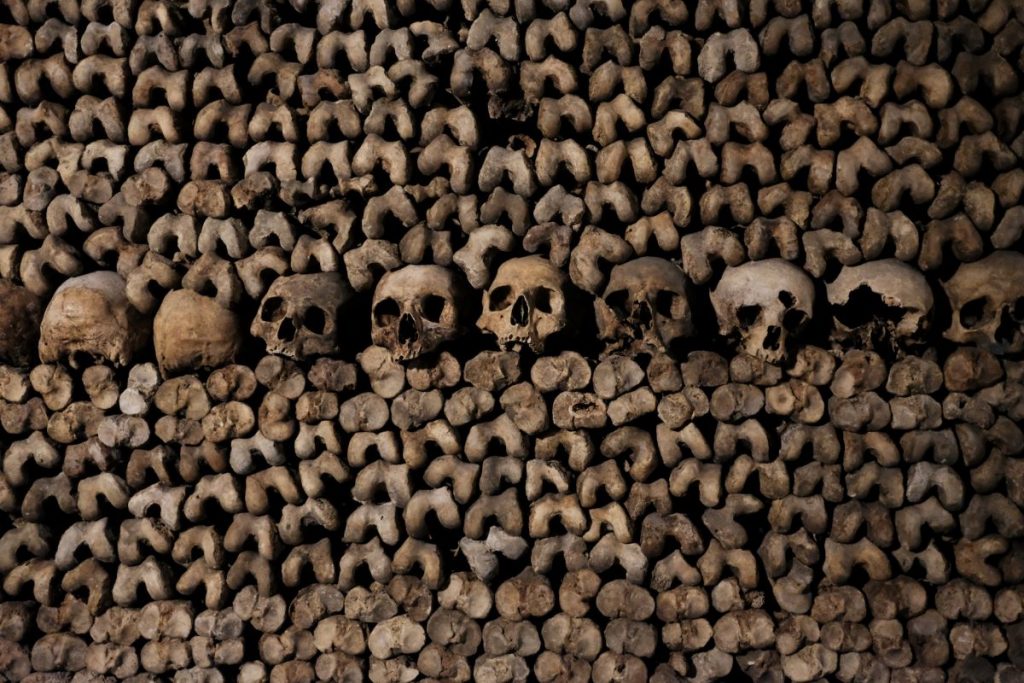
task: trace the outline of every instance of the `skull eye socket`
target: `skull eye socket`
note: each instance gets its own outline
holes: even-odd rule
[[[739,307],[736,312],[737,320],[742,328],[752,327],[757,321],[760,316],[761,310],[761,306],[757,305],[745,305]]]
[[[281,297],[271,297],[264,302],[260,315],[261,320],[268,322],[276,322],[283,318],[285,312],[284,301]]]
[[[312,306],[304,312],[302,324],[304,328],[316,334],[322,334],[326,326],[326,316],[324,311],[320,308],[316,306]]]
[[[621,319],[626,317],[627,313],[626,307],[628,296],[628,292],[624,290],[618,290],[607,295],[604,300],[607,306],[612,309],[616,316]]]
[[[1010,316],[1016,323],[1024,324],[1024,296],[1016,300],[1010,309]]]
[[[551,302],[553,291],[543,287],[536,288],[534,295],[534,308],[543,313],[550,314],[552,311],[552,306]]]
[[[960,308],[959,319],[961,325],[966,328],[972,328],[983,322],[987,317],[987,307],[988,302],[986,298],[978,298],[968,302]]]
[[[654,302],[655,309],[658,315],[665,318],[673,318],[682,313],[680,309],[681,297],[675,293],[668,290],[662,290],[657,292]]]
[[[400,307],[394,299],[388,298],[379,302],[374,308],[373,313],[375,322],[381,326],[387,326],[393,323],[398,317],[400,313]]]
[[[422,309],[421,314],[424,319],[430,322],[435,323],[439,322],[444,312],[447,302],[443,297],[436,295],[427,295],[422,302]]]
[[[494,311],[503,310],[512,305],[512,291],[510,286],[501,286],[495,288],[490,292],[489,299],[489,310]]]

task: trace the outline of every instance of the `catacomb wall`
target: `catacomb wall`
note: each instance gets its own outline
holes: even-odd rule
[[[33,682],[578,681],[828,681],[876,683],[1024,682],[1024,167],[1024,5],[1016,0],[374,0],[3,0],[0,4],[0,577],[0,680]]]

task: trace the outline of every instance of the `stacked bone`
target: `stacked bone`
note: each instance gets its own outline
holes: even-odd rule
[[[18,681],[648,681],[1024,681],[1024,192],[1023,7],[1013,0],[492,0],[236,0],[4,0],[0,9],[0,506],[0,679]]]

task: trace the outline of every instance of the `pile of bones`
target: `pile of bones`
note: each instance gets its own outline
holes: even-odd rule
[[[1024,92],[1024,3],[1013,0],[2,0],[0,21],[0,680],[32,682],[580,681],[1017,682],[1024,680]]]

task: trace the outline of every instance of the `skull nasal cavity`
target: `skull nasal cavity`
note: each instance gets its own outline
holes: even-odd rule
[[[292,318],[284,318],[279,326],[276,335],[278,340],[285,341],[292,341],[295,335],[295,327],[291,319]]]
[[[649,324],[653,319],[651,308],[649,304],[646,300],[642,300],[637,305],[635,309],[635,317],[637,322],[643,325]]]
[[[516,326],[522,327],[527,325],[529,321],[529,306],[524,296],[521,296],[516,299],[511,312],[511,323]]]
[[[398,339],[399,343],[406,343],[416,341],[418,337],[415,321],[410,314],[403,314],[399,321],[398,330]]]

